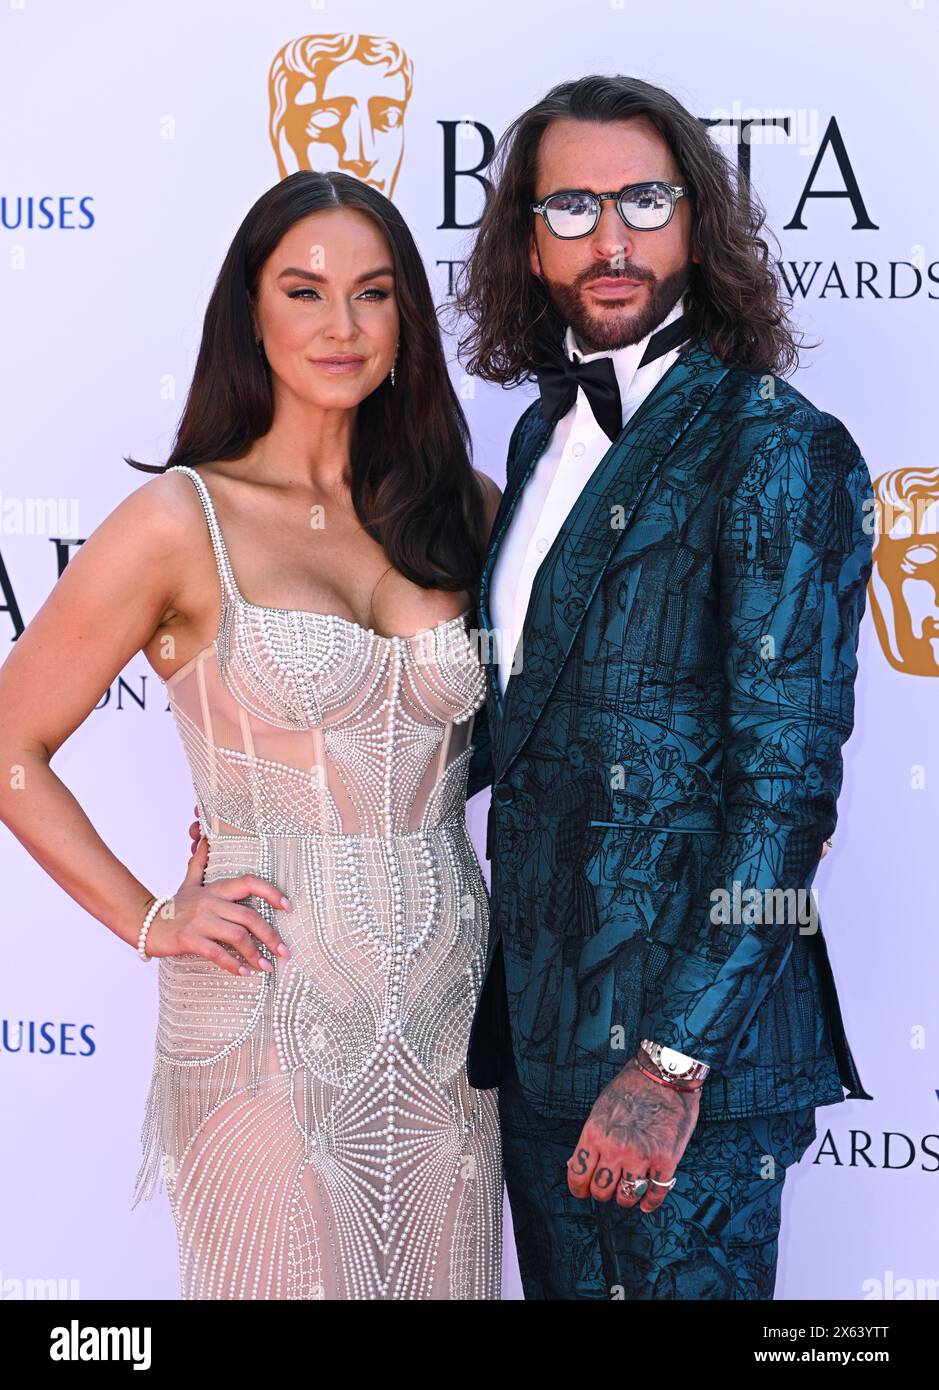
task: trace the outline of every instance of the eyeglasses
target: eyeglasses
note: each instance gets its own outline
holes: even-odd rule
[[[540,202],[530,204],[532,212],[541,214],[549,231],[556,237],[570,239],[586,236],[595,230],[600,218],[603,201],[614,199],[622,220],[633,230],[662,229],[671,220],[678,198],[688,194],[688,188],[658,181],[628,185],[618,192],[595,193],[589,190],[577,189],[558,190]]]

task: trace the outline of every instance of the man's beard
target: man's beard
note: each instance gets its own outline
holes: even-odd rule
[[[615,350],[641,341],[659,325],[683,295],[690,281],[692,263],[689,256],[688,264],[659,281],[629,266],[616,271],[592,268],[588,278],[569,284],[543,279],[558,314],[570,326],[586,353]],[[640,279],[649,286],[645,306],[637,311],[621,306],[605,310],[591,311],[584,304],[583,287],[592,280],[619,276]]]

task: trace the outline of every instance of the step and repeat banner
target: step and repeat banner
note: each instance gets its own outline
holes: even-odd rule
[[[939,814],[939,467],[935,439],[939,223],[933,166],[939,5],[933,0],[633,3],[629,0],[487,0],[442,10],[419,3],[163,0],[163,4],[0,0],[0,250],[2,426],[0,433],[0,652],[8,652],[80,544],[127,493],[146,483],[121,457],[165,461],[190,380],[206,303],[226,249],[247,209],[265,189],[298,168],[344,170],[393,198],[415,234],[439,305],[450,296],[486,196],[486,170],[499,134],[554,83],[593,72],[630,74],[667,88],[705,123],[729,160],[746,164],[779,244],[771,247],[798,326],[812,343],[792,381],[814,404],[843,420],[863,451],[883,506],[860,645],[856,728],[847,747],[837,830],[814,882],[849,1038],[865,1087],[875,1099],[819,1108],[817,1139],[786,1181],[777,1298],[935,1299],[939,1290],[939,1098],[936,874]],[[177,1243],[165,1192],[130,1211],[155,1033],[157,970],[71,901],[6,830],[0,837],[3,894],[0,981],[0,1297],[178,1298]],[[52,760],[108,845],[155,894],[174,891],[186,868],[194,795],[162,685],[138,655]],[[502,485],[507,438],[533,391],[491,388],[466,376],[448,339],[451,371],[472,427],[476,463]],[[483,868],[486,792],[469,804],[470,825]],[[505,1298],[521,1297],[510,1224],[506,1225]]]

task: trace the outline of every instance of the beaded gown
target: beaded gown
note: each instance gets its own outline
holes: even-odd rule
[[[153,1075],[141,1134],[143,1150],[133,1206],[164,1178],[177,1229],[183,1299],[498,1299],[500,1282],[502,1182],[497,1093],[468,1086],[464,1059],[485,957],[489,920],[485,885],[465,825],[465,793],[474,718],[485,697],[484,674],[461,615],[412,636],[386,636],[334,615],[252,605],[239,592],[208,488],[196,470],[182,466],[201,497],[221,580],[222,606],[217,638],[164,683],[188,759],[209,854],[204,883],[253,872],[282,889],[294,911],[276,910],[255,895],[243,900],[277,928],[292,954],[287,961],[261,947],[274,970],[239,977],[194,954],[159,958],[159,1011]]]

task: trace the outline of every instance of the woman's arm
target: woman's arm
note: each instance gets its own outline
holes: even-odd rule
[[[78,903],[128,944],[135,945],[146,910],[156,898],[105,845],[76,798],[49,766],[56,751],[93,710],[125,665],[155,637],[169,615],[177,615],[175,600],[195,554],[192,509],[184,504],[176,476],[160,475],[130,495],[105,520],[78,551],[0,669],[0,817],[45,871]],[[235,944],[253,967],[260,955],[246,928],[276,951],[281,939],[255,911],[233,900],[254,893],[281,908],[281,893],[263,880],[248,875],[203,887],[189,874],[175,897],[173,919],[156,918],[147,937],[150,955],[177,954],[184,946],[237,971],[239,962],[217,942]]]

